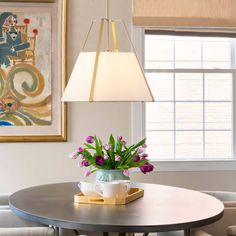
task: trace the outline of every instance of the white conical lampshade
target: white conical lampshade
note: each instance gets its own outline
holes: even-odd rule
[[[153,98],[143,73],[142,70],[134,53],[130,52],[100,52],[98,60],[97,69],[94,70],[96,54],[96,52],[81,52],[79,55],[76,63],[62,98],[62,101],[139,101],[153,101]]]

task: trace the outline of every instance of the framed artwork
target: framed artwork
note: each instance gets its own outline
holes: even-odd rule
[[[43,141],[66,141],[67,131],[67,112],[66,105],[61,102],[61,95],[64,89],[66,81],[66,37],[67,33],[66,24],[67,0],[6,0],[0,2],[0,142]]]

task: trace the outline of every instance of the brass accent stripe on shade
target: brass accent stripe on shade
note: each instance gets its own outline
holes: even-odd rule
[[[210,27],[236,27],[236,0],[169,0],[134,0],[133,13],[133,22],[135,25],[148,26],[185,26],[189,27],[193,26]]]
[[[96,51],[95,62],[94,66],[93,75],[92,81],[90,94],[89,98],[89,102],[92,102],[94,99],[94,93],[96,80],[97,74],[98,65],[100,52],[101,47],[102,39],[104,24],[104,19],[101,19],[99,33],[98,37],[98,41]]]
[[[118,47],[117,40],[116,29],[115,22],[113,19],[111,22],[112,31],[113,41],[114,48],[114,52],[118,52]]]

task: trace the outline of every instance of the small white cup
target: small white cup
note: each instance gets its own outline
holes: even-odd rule
[[[80,181],[78,184],[78,186],[83,194],[87,196],[96,197],[100,196],[95,192],[94,187],[95,187],[95,183],[83,181]]]
[[[105,182],[103,183],[98,183],[96,184],[94,189],[96,193],[97,193],[103,197],[114,197],[119,193],[120,189],[120,184],[118,183],[109,182]]]
[[[119,183],[120,185],[120,190],[118,195],[122,197],[127,195],[130,189],[130,180],[115,180],[117,181],[113,181],[113,183]]]
[[[96,193],[97,193],[103,197],[113,197],[122,196],[126,196],[127,193],[129,189],[127,184],[118,182],[119,181],[115,181],[111,182],[107,182],[99,183],[96,184],[94,189]]]

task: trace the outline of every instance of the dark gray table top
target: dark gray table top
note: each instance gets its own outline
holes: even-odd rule
[[[214,222],[222,217],[224,206],[220,201],[213,197],[196,191],[168,186],[151,184],[139,184],[138,186],[144,189],[144,197],[137,200],[126,205],[115,206],[107,205],[99,205],[77,204],[73,202],[73,195],[79,191],[76,183],[58,183],[33,187],[21,190],[11,195],[9,199],[10,206],[14,213],[23,218],[41,223],[69,229],[77,229],[90,231],[113,232],[155,232],[186,229],[206,225]]]

